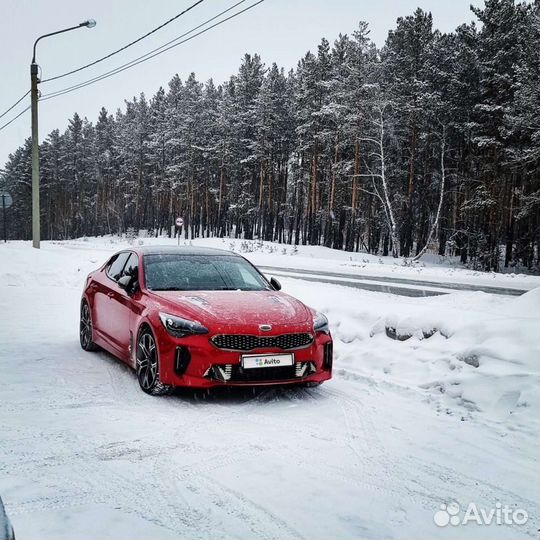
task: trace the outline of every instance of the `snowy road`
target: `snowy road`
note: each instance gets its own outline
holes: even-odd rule
[[[519,312],[526,311],[524,303],[514,305],[515,299],[465,292],[429,298],[409,298],[284,278],[284,289],[329,314],[336,343],[335,379],[317,389],[281,388],[207,393],[183,391],[167,398],[153,398],[140,392],[133,372],[105,353],[84,353],[77,343],[77,316],[80,291],[86,273],[104,258],[100,250],[44,246],[38,255],[27,246],[0,246],[0,489],[19,540],[42,538],[193,538],[338,539],[375,538],[533,538],[538,528],[538,367],[537,312],[525,320]],[[432,519],[441,504],[453,501],[490,508],[498,502],[527,510],[529,519],[526,525],[437,527]],[[445,335],[399,342],[386,337],[378,322],[396,315],[409,324],[446,323]],[[476,354],[481,368],[468,364]],[[525,357],[524,366],[515,359]]]
[[[444,283],[425,280],[401,278],[396,276],[388,277],[377,275],[358,275],[350,273],[343,273],[276,266],[265,266],[260,265],[259,269],[277,276],[291,277],[308,281],[341,285],[366,290],[415,297],[434,296],[459,291],[479,291],[487,293],[514,296],[518,296],[525,293],[528,289],[506,287],[502,286],[487,286],[479,284],[469,284],[448,282]]]

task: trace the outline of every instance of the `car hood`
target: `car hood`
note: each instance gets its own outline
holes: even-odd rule
[[[310,309],[298,300],[284,293],[275,291],[152,291],[152,295],[157,296],[163,309],[167,310],[172,314],[198,321],[206,325],[216,326],[222,328],[240,325],[244,328],[264,324],[270,324],[276,329],[291,326],[300,326],[310,327],[312,322],[312,315]]]

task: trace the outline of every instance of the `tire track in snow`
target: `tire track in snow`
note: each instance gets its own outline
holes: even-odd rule
[[[448,467],[432,461],[426,462],[412,456],[402,456],[400,460],[391,458],[376,432],[369,414],[365,414],[368,410],[363,404],[354,401],[346,394],[335,389],[325,388],[324,392],[332,394],[337,401],[346,404],[342,409],[344,415],[354,410],[353,417],[357,418],[358,411],[363,405],[359,429],[376,443],[377,452],[367,456],[362,453],[356,455],[368,458],[368,463],[375,464],[379,463],[383,464],[384,480],[375,484],[375,488],[386,492],[397,501],[405,496],[430,511],[440,504],[455,500],[466,506],[470,501],[460,501],[460,495],[467,492],[475,494],[475,501],[487,506],[494,506],[496,502],[510,502],[516,507],[524,508],[529,513],[528,534],[534,537],[534,531],[538,530],[538,515],[534,515],[531,510],[536,508],[536,504],[531,500],[479,478],[457,472]],[[349,430],[354,430],[358,426],[358,422],[347,424]],[[404,483],[407,479],[418,486],[414,489]],[[383,460],[373,460],[373,456],[380,452]],[[516,532],[523,532],[523,527],[512,525]],[[422,474],[411,475],[411,471],[421,471]],[[362,484],[369,483],[362,478]],[[445,494],[440,494],[442,488]],[[348,442],[352,440],[347,436]]]
[[[270,540],[280,540],[284,538],[296,538],[301,540],[305,537],[287,522],[260,504],[256,503],[253,499],[248,497],[216,480],[206,475],[200,475],[210,487],[208,491],[212,491],[214,495],[213,500],[230,515],[248,524],[251,532],[258,538],[262,538]],[[227,498],[223,497],[226,493]]]

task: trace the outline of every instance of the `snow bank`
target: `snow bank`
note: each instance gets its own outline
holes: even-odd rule
[[[338,286],[328,286],[326,296],[320,289],[316,291],[296,280],[284,279],[285,288],[328,315],[335,341],[337,374],[343,377],[368,379],[374,383],[382,383],[402,389],[422,392],[425,400],[439,412],[460,415],[464,420],[474,417],[512,429],[520,429],[533,434],[538,432],[540,339],[539,334],[540,289],[535,289],[518,298],[506,298],[479,292],[461,292],[443,296],[415,299],[376,293],[352,291]]]

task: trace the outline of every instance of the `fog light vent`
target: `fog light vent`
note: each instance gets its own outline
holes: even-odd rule
[[[232,364],[227,364],[223,365],[214,365],[212,369],[213,373],[214,373],[214,377],[225,382],[230,380],[232,375]]]
[[[185,373],[190,362],[191,357],[188,347],[180,346],[176,348],[175,363],[174,370],[176,374],[181,376]]]
[[[323,369],[327,370],[331,370],[332,369],[333,359],[333,342],[329,342],[324,345],[323,368]]]
[[[295,376],[300,378],[316,373],[316,364],[311,361],[306,362],[297,362],[295,368]]]

